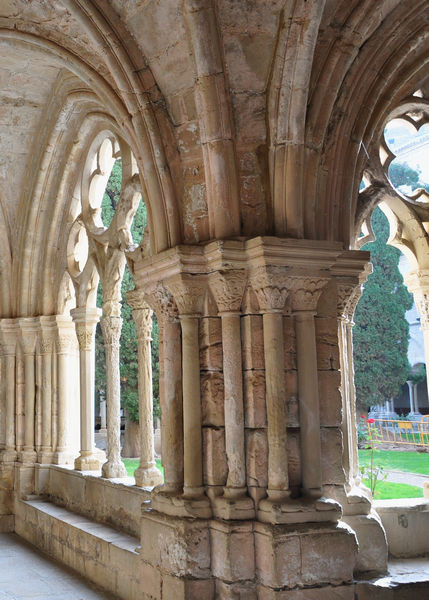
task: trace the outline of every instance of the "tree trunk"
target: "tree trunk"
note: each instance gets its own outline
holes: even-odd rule
[[[124,442],[122,450],[122,457],[127,458],[140,458],[141,449],[140,446],[139,423],[131,421],[127,419],[126,421],[125,428]]]

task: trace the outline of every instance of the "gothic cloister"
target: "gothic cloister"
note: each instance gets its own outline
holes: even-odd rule
[[[0,333],[1,355],[0,418],[0,531],[15,533],[122,599],[213,599],[352,600],[417,597],[356,583],[358,577],[386,573],[388,553],[386,534],[358,471],[352,352],[353,312],[369,271],[369,254],[358,248],[371,237],[370,215],[378,203],[390,219],[391,243],[401,248],[413,267],[406,281],[419,309],[429,357],[429,203],[423,192],[405,198],[391,186],[387,171],[393,157],[382,135],[387,122],[402,117],[416,130],[429,121],[429,4],[421,0],[0,0]],[[128,296],[138,334],[141,459],[134,481],[128,481],[120,455],[119,339],[121,328],[120,284],[127,263],[136,287]],[[107,452],[94,445],[94,333],[99,320],[105,341],[107,385]],[[160,334],[160,393],[163,478],[154,465],[150,348],[151,314],[156,313]],[[103,226],[101,201],[114,161],[122,162],[122,196],[110,226]],[[134,244],[130,228],[141,196],[147,208],[148,222],[142,244]],[[99,281],[103,290],[102,312],[95,305]]]

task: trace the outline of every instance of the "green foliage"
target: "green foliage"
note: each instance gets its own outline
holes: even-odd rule
[[[426,381],[426,368],[425,364],[421,363],[417,363],[419,364],[414,365],[411,370],[408,376],[408,380],[412,381],[414,384],[418,384],[422,383]]]
[[[374,464],[381,466],[386,470],[397,470],[425,475],[429,475],[429,462],[427,453],[409,451],[379,450]],[[370,450],[359,450],[359,464],[364,466],[370,464]]]
[[[368,279],[361,299],[358,304],[355,315],[354,342],[354,354],[356,397],[358,405],[362,408],[380,404],[400,393],[401,386],[406,380],[410,370],[407,354],[408,350],[409,326],[404,313],[412,307],[412,298],[403,283],[403,279],[398,268],[400,251],[386,244],[389,233],[388,221],[380,209],[376,207],[372,219],[372,225],[376,238],[375,242],[367,244],[364,248],[371,252],[371,261],[373,265],[373,273]]]
[[[424,188],[429,193],[429,184],[420,181],[421,170],[415,170],[406,163],[400,163],[393,161],[389,168],[389,177],[391,182],[395,188],[405,185],[410,187],[412,191],[416,190],[418,188]]]
[[[138,421],[138,358],[136,329],[130,306],[126,303],[126,292],[134,288],[133,280],[127,265],[126,266],[121,288],[122,298],[122,313],[123,323],[120,341],[121,403],[126,412],[127,418],[133,421]],[[122,169],[120,161],[116,161],[107,184],[101,207],[101,214],[104,225],[108,227],[112,221],[119,200],[122,180]],[[98,324],[96,332],[95,367],[95,384],[97,401],[106,394],[105,355],[104,342],[100,326]],[[160,416],[159,393],[159,355],[158,324],[154,316],[153,322],[152,341],[152,362],[153,384],[154,416]],[[141,242],[147,221],[147,214],[145,204],[141,201],[132,224],[131,233],[135,243]],[[102,307],[102,287],[100,283],[97,295],[97,306]]]

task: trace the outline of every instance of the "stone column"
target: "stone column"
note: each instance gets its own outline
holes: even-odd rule
[[[43,316],[39,318],[41,329],[39,339],[39,353],[41,361],[41,380],[40,384],[41,402],[41,440],[40,449],[38,455],[38,462],[42,464],[50,464],[53,458],[52,437],[52,397],[53,393],[52,380],[52,371],[53,353],[55,341],[55,321],[50,317]]]
[[[54,452],[53,461],[54,464],[65,464],[71,461],[67,438],[67,431],[68,427],[67,416],[67,411],[70,401],[70,383],[71,379],[70,366],[71,354],[76,343],[76,336],[74,324],[70,317],[60,315],[55,317],[56,335],[55,345],[56,361],[56,373],[54,372],[52,378],[56,392],[56,398],[53,394],[53,401],[56,406],[52,406],[52,421],[51,426],[52,443]]]
[[[105,344],[106,362],[106,395],[107,417],[107,462],[102,465],[102,476],[108,478],[127,477],[126,469],[121,459],[120,430],[121,425],[120,404],[120,371],[119,358],[120,338],[122,326],[122,319],[120,316],[110,315],[101,317],[101,327]]]
[[[321,292],[328,280],[320,277],[292,277],[291,299],[292,311],[295,323],[297,359],[301,454],[302,490],[304,495],[314,498],[319,498],[322,494],[321,461],[320,414],[319,403],[318,380],[315,325],[314,320],[317,303]]]
[[[285,274],[285,270],[277,267],[269,267],[261,266],[251,272],[250,281],[258,300],[260,311],[263,315],[263,327],[266,397],[268,448],[268,502],[282,503],[290,497],[288,469],[287,437],[286,422],[286,395],[284,365],[283,312],[288,290],[288,284]],[[265,499],[260,502],[260,510],[270,509]]]
[[[25,393],[24,400],[25,419],[24,424],[24,444],[23,449],[20,454],[20,462],[32,464],[36,461],[35,440],[35,389],[35,353],[38,330],[38,323],[36,318],[21,318],[19,322],[21,333],[21,342],[24,358]]]
[[[17,459],[15,430],[15,394],[16,388],[15,383],[16,353],[16,349],[18,334],[18,326],[15,320],[11,319],[2,319],[0,322],[1,347],[4,360],[4,372],[6,381],[5,400],[5,447],[1,454],[0,458],[3,463],[8,463],[13,462]]]
[[[221,318],[222,332],[224,391],[225,440],[228,467],[228,476],[223,496],[215,499],[214,506],[215,515],[227,519],[247,519],[254,518],[255,513],[253,500],[247,496],[245,457],[242,356],[241,337],[240,310],[246,281],[246,274],[244,270],[233,270],[222,272],[216,272],[210,276],[210,286],[216,301]]]
[[[194,516],[208,517],[212,514],[208,499],[204,494],[202,461],[203,457],[201,415],[200,371],[199,352],[199,318],[201,317],[206,288],[205,277],[186,274],[180,274],[170,278],[166,283],[172,293],[178,307],[182,337],[182,378],[183,412],[184,466],[184,479],[183,496],[185,500],[190,500],[194,503],[190,507]]]
[[[104,397],[100,399],[100,433],[102,432],[106,432],[107,428],[106,406],[106,401]]]
[[[94,343],[96,325],[100,317],[100,310],[96,308],[75,308],[70,312],[76,327],[76,333],[79,345],[80,378],[81,442],[80,456],[75,461],[75,469],[82,471],[92,471],[101,469],[101,453],[95,448],[94,441]],[[59,362],[58,386],[59,391],[64,386],[60,383],[67,377],[67,365],[64,354],[60,353],[58,358]],[[63,409],[63,401],[59,399],[59,411]]]
[[[137,485],[143,487],[153,487],[164,482],[161,472],[157,469],[154,457],[153,412],[152,367],[151,347],[152,317],[152,310],[143,298],[143,294],[135,290],[127,293],[127,300],[132,309],[133,318],[136,325],[138,345],[138,381],[139,403],[139,420],[141,447],[140,464],[134,475]]]

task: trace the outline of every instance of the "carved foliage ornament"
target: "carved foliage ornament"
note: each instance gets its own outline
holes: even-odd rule
[[[203,305],[206,289],[206,282],[205,277],[198,275],[180,274],[172,277],[167,281],[167,285],[172,294],[177,304],[180,315],[201,315],[203,309]]]
[[[295,311],[312,311],[316,310],[318,301],[323,288],[328,282],[328,278],[305,276],[292,276],[290,279],[290,291],[292,310]]]
[[[219,312],[238,312],[241,306],[246,282],[246,274],[244,270],[232,270],[230,271],[213,273],[210,277],[210,286],[218,307]]]
[[[261,266],[251,272],[250,283],[256,294],[260,309],[263,311],[282,311],[284,307],[290,286],[290,280],[285,269],[279,267]]]

